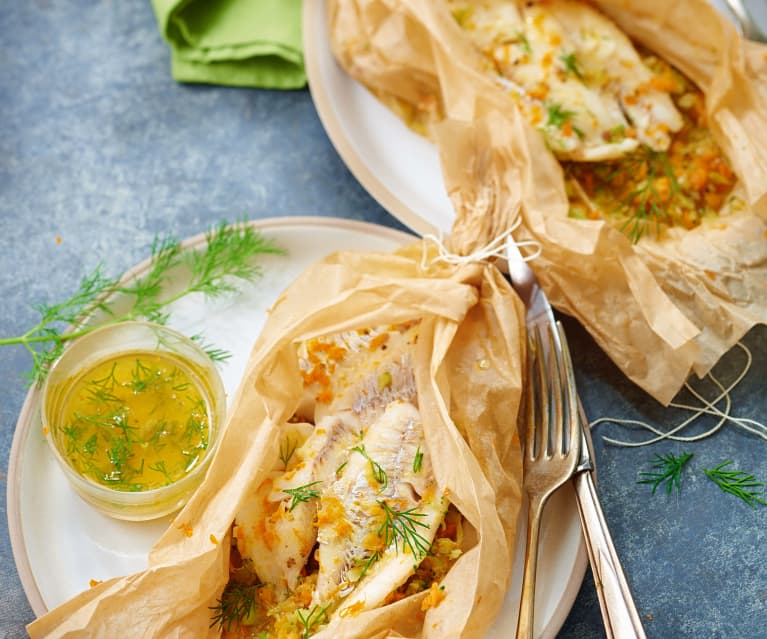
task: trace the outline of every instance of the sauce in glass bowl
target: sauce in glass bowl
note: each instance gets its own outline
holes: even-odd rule
[[[159,517],[180,508],[201,481],[217,443],[223,421],[225,401],[222,383],[213,363],[193,341],[166,327],[143,322],[127,322],[101,328],[74,341],[52,368],[43,390],[43,425],[49,444],[76,491],[87,501],[107,514],[118,518],[138,520]]]

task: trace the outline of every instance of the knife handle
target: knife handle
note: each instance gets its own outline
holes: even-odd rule
[[[598,598],[608,639],[646,639],[643,627],[610,535],[600,504],[591,472],[584,471],[576,474],[573,480],[588,554],[595,580]]]

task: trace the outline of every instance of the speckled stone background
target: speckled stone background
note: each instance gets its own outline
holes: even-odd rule
[[[169,76],[167,48],[159,37],[149,3],[136,0],[33,0],[0,3],[0,336],[17,335],[35,323],[34,302],[61,300],[75,288],[81,276],[102,261],[107,272],[116,275],[146,257],[155,234],[193,235],[224,219],[295,215],[342,216],[402,228],[353,179],[327,139],[307,91],[279,92],[175,84]],[[599,437],[608,427],[596,432],[600,496],[650,638],[767,638],[767,508],[752,509],[720,491],[701,471],[726,459],[767,481],[767,442],[727,424],[713,439],[689,445],[662,443],[646,449],[624,449],[605,445]],[[661,409],[625,380],[577,324],[567,321],[583,400],[589,415],[640,418],[662,425],[676,422],[674,412]],[[29,356],[19,347],[1,347],[0,354],[0,509],[5,514],[8,459],[13,432],[27,389],[20,375],[30,366]],[[24,625],[33,619],[14,566],[6,524],[0,525],[0,639],[26,637]],[[734,412],[743,417],[767,421],[767,330],[759,327],[743,340],[755,355],[752,370],[733,394]],[[655,495],[635,481],[651,455],[684,450],[695,452],[680,495]],[[566,639],[604,637],[590,571],[559,636]],[[727,380],[741,367],[743,356],[734,351],[717,371]]]

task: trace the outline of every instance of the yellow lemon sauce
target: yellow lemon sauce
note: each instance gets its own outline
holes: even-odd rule
[[[60,404],[61,408],[54,430],[59,449],[76,472],[95,483],[121,491],[148,491],[171,484],[185,477],[200,463],[207,451],[209,438],[209,408],[196,376],[179,360],[168,355],[143,352],[127,352],[106,359],[82,371],[65,383],[68,389]]]

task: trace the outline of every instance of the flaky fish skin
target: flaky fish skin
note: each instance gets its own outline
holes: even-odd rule
[[[324,606],[334,602],[340,604],[339,611],[355,604],[359,610],[377,606],[410,576],[423,555],[415,557],[401,538],[386,543],[384,529],[385,513],[383,503],[395,512],[411,511],[419,523],[415,528],[421,545],[428,551],[446,506],[436,495],[430,461],[426,451],[420,414],[411,402],[395,401],[388,404],[380,415],[369,427],[337,479],[322,495],[318,521],[318,549],[319,573],[313,603]]]
[[[350,450],[359,444],[364,430],[379,417],[392,401],[415,401],[416,394],[411,351],[416,338],[416,329],[414,325],[383,330],[347,331],[325,339],[303,344],[298,352],[308,391],[301,410],[317,424],[302,444],[293,451],[290,460],[281,471],[275,471],[245,499],[236,516],[234,534],[240,555],[251,562],[261,581],[274,584],[277,596],[282,597],[294,588],[317,540],[316,518],[319,501],[316,496],[325,491],[335,478],[336,471],[350,458]],[[308,499],[302,500],[293,499],[297,490]],[[320,392],[328,393],[322,402]]]
[[[550,13],[548,5],[533,5],[523,7],[523,29],[531,52],[529,62],[514,69],[505,69],[511,76],[519,78],[525,87],[546,87],[547,93],[541,104],[544,108],[542,125],[546,136],[557,154],[584,159],[593,159],[616,153],[623,153],[636,147],[636,140],[623,140],[616,146],[612,143],[606,143],[602,136],[603,131],[630,126],[618,102],[610,95],[595,87],[588,84],[576,72],[563,70],[563,56],[577,52],[569,27],[561,23]],[[561,113],[570,113],[567,121],[571,129],[564,127],[550,114],[555,105],[561,106]]]
[[[551,150],[561,159],[580,161],[603,161],[622,157],[644,144],[657,151],[668,149],[672,133],[682,128],[683,120],[667,92],[654,87],[654,75],[644,64],[628,37],[608,18],[581,0],[547,0],[543,2],[516,2],[508,0],[447,0],[448,7],[464,26],[475,46],[491,61],[496,82],[511,95],[527,120],[542,132]]]
[[[299,360],[306,379],[318,378],[324,381],[324,386],[315,381],[306,385],[306,394],[302,402],[302,412],[312,417],[316,422],[326,416],[349,410],[359,417],[363,424],[370,424],[378,417],[389,402],[400,400],[417,403],[412,354],[413,347],[417,339],[417,324],[404,327],[392,327],[388,329],[343,332],[323,342],[319,357],[311,351],[311,345],[299,352]],[[323,359],[324,353],[329,353],[335,358]]]
[[[291,469],[283,473],[275,473],[257,489],[252,497],[245,500],[236,517],[234,534],[241,557],[251,561],[261,581],[274,584],[276,595],[281,596],[294,588],[316,542],[316,529],[314,525],[318,503],[315,497],[333,479],[336,470],[360,436],[360,421],[347,410],[321,420],[300,448],[294,450],[295,459]],[[296,488],[311,497],[304,500],[294,498]]]
[[[615,98],[635,129],[638,140],[657,152],[667,149],[671,141],[670,133],[678,131],[683,127],[683,118],[674,105],[668,93],[653,87],[653,74],[644,64],[629,38],[606,16],[576,0],[556,0],[546,5],[546,11],[561,25],[565,25],[571,37],[584,73],[588,75],[603,73],[602,89]]]

